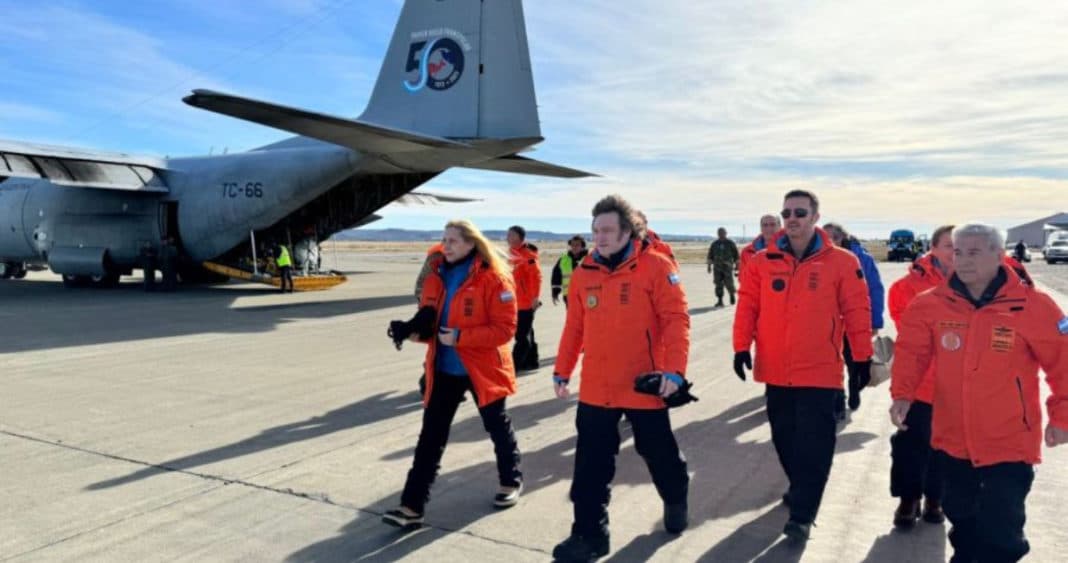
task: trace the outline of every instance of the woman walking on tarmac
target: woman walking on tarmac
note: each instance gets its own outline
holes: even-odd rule
[[[422,427],[399,507],[386,513],[382,521],[403,528],[413,528],[422,525],[426,503],[448,440],[450,427],[459,404],[467,391],[472,393],[484,425],[494,444],[500,487],[492,502],[496,508],[507,508],[517,504],[522,488],[522,474],[519,468],[520,454],[511,422],[505,410],[505,398],[516,392],[516,376],[509,345],[516,331],[517,309],[514,288],[508,265],[474,224],[464,219],[446,224],[442,242],[444,255],[433,266],[423,286],[419,311],[412,320],[391,322],[390,335],[398,347],[407,339],[428,343]]]
[[[875,260],[854,236],[850,234],[843,226],[837,223],[828,223],[823,227],[836,246],[848,250],[856,256],[860,263],[864,280],[868,288],[872,319],[872,333],[876,336],[883,327],[884,295],[884,287]],[[861,391],[869,382],[862,381],[857,369],[849,342],[845,338],[843,346],[843,356],[847,367],[849,396],[848,403],[850,411],[856,411],[860,406]],[[835,416],[838,421],[844,421],[846,417],[846,397],[844,392],[839,392],[835,407]]]

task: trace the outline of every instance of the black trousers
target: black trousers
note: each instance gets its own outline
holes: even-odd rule
[[[512,354],[516,369],[537,369],[539,365],[538,349],[533,328],[535,310],[531,309],[518,310],[517,327]]]
[[[429,492],[440,468],[440,462],[447,445],[451,423],[464,394],[470,391],[477,402],[469,377],[459,377],[438,373],[434,377],[430,400],[424,411],[423,422],[414,457],[413,465],[408,474],[401,500],[402,505],[422,514],[429,499]],[[519,468],[521,456],[511,422],[505,410],[505,399],[501,399],[478,409],[484,425],[494,445],[500,485],[512,487],[520,485],[522,474]]]
[[[845,337],[843,343],[843,357],[846,367],[848,376],[847,381],[847,387],[850,397],[860,397],[861,391],[870,381],[861,381],[858,369],[852,354],[851,348],[847,337]],[[836,412],[844,412],[846,404],[846,391],[837,391]]]
[[[668,504],[684,503],[687,498],[689,478],[685,459],[679,449],[673,433],[667,409],[646,410],[605,408],[579,403],[576,416],[577,442],[574,475],[570,493],[574,511],[573,533],[587,536],[604,537],[608,535],[608,506],[610,499],[610,486],[615,474],[616,460],[620,445],[619,422],[622,416],[626,416],[631,425],[637,453],[644,459],[660,497]]]
[[[280,291],[282,292],[286,291],[287,283],[288,285],[289,291],[293,291],[294,284],[292,274],[292,268],[289,266],[283,266],[279,268],[280,278]]]
[[[903,431],[899,430],[890,438],[892,463],[891,470],[891,496],[908,500],[917,500],[924,496],[930,501],[941,502],[944,490],[944,478],[940,456],[933,455],[934,451],[930,446],[931,438],[932,406],[928,403],[917,401],[913,402],[905,421],[908,430]]]
[[[766,406],[772,433],[772,439],[781,464],[789,481],[790,518],[801,523],[811,523],[815,520],[831,468],[836,442],[836,423],[834,415],[834,406],[837,390],[832,389],[805,387],[787,387],[766,385]]]
[[[1018,561],[1029,552],[1029,544],[1024,534],[1025,514],[1025,500],[1030,491],[1034,477],[1034,470],[1031,465],[1023,462],[1004,463],[978,468],[974,467],[969,460],[960,459],[936,450],[945,470],[946,479],[944,511],[952,526],[948,536],[954,549],[953,563],[997,563]]]

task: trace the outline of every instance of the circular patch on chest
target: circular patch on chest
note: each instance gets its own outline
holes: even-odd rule
[[[950,331],[943,334],[941,338],[941,344],[943,348],[949,351],[956,351],[961,347],[962,343],[960,335],[955,332]]]
[[[781,279],[776,279],[772,281],[771,286],[773,290],[777,292],[781,292],[785,290],[786,286],[786,282]]]

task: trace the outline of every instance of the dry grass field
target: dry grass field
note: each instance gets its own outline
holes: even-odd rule
[[[329,256],[334,250],[361,253],[384,254],[421,254],[434,242],[430,241],[404,242],[369,241],[331,241],[324,244],[325,255]],[[679,261],[685,264],[704,264],[709,242],[670,242]],[[562,241],[540,241],[532,240],[531,242],[539,247],[543,265],[552,265],[566,249],[566,243]],[[885,261],[887,256],[886,241],[880,240],[862,241],[868,251],[879,261]],[[503,241],[499,247],[504,248]]]

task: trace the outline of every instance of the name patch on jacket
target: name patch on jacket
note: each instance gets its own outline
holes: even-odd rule
[[[507,290],[500,293],[499,298],[502,303],[508,303],[514,300],[514,295],[511,291],[507,291]]]
[[[631,285],[628,281],[628,283],[621,283],[620,304],[623,305],[629,305],[629,298]]]
[[[1065,317],[1058,322],[1058,330],[1060,334],[1064,335],[1068,335],[1068,317]]]
[[[1015,336],[1014,328],[1001,326],[995,326],[992,331],[991,344],[991,349],[998,352],[1008,352],[1012,350],[1014,346]]]

